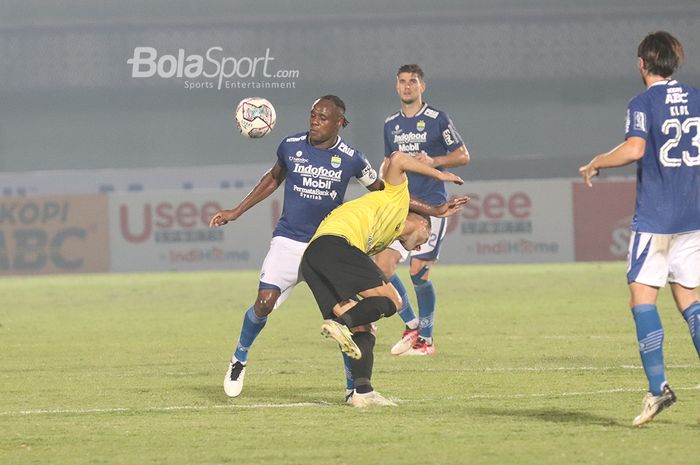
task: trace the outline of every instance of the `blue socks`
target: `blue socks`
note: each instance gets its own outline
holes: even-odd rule
[[[250,307],[245,314],[238,343],[234,355],[236,359],[244,363],[247,361],[248,351],[251,346],[258,335],[264,327],[267,321],[267,317],[259,318],[255,313],[253,307]]]
[[[351,391],[354,389],[354,383],[351,366],[350,362],[350,358],[348,357],[346,353],[342,353],[345,368],[346,384],[346,390]]]
[[[656,305],[650,304],[641,304],[633,307],[632,312],[636,326],[637,337],[641,359],[644,370],[649,382],[649,390],[653,395],[657,396],[662,394],[666,380],[662,346],[663,342],[664,334],[660,319]]]
[[[687,322],[694,345],[699,356],[700,356],[700,302],[695,302],[682,312],[684,318]]]
[[[417,274],[411,276],[415,291],[419,309],[420,324],[419,328],[419,336],[425,339],[431,340],[433,331],[436,296],[435,290],[431,281],[422,279],[429,269],[428,267],[423,267]]]
[[[405,286],[403,284],[397,274],[393,274],[389,280],[389,281],[397,290],[402,300],[402,306],[397,312],[407,326],[415,328],[416,318],[414,311],[410,303]]]

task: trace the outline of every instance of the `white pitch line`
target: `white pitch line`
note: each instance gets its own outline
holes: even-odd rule
[[[546,372],[569,371],[600,371],[623,370],[640,370],[644,367],[640,365],[620,365],[618,366],[606,366],[602,367],[588,366],[552,367],[480,367],[448,368],[441,368],[421,367],[419,371],[426,372],[463,372],[486,373],[515,372]],[[666,369],[695,369],[699,366],[695,364],[689,365],[666,365]],[[400,371],[404,371],[405,367],[397,367],[390,369],[385,368],[379,369],[384,372]]]
[[[79,409],[64,409],[60,408],[52,409],[25,410],[0,412],[0,416],[23,416],[36,415],[67,414],[118,413],[135,412],[157,412],[180,411],[194,411],[224,409],[250,409],[283,408],[316,407],[333,405],[327,402],[320,401],[316,402],[285,403],[275,404],[225,404],[194,406],[195,405],[134,408],[119,407],[111,408]]]
[[[32,410],[10,411],[0,412],[0,417],[7,416],[54,415],[121,413],[188,411],[196,411],[238,409],[294,408],[339,406],[344,408],[346,404],[318,401],[316,402],[282,403],[276,404],[222,404],[202,406],[173,406],[138,408],[126,408],[78,409],[54,409]],[[445,400],[494,400],[536,398],[559,398],[624,393],[639,393],[645,390],[638,388],[615,388],[617,389],[555,393],[523,393],[483,395],[478,394],[461,397],[451,396],[439,399],[406,399],[390,398],[396,403],[416,403],[437,402]],[[682,387],[674,386],[674,391],[700,391],[700,385]]]
[[[642,392],[645,390],[638,388],[617,388],[615,389],[589,391],[554,393],[540,393],[518,394],[505,394],[501,395],[497,394],[493,395],[475,395],[467,396],[466,399],[478,400],[482,399],[486,400],[491,399],[508,399],[531,398],[574,397],[606,394],[625,393],[633,393]],[[674,391],[691,391],[700,390],[700,385],[687,387],[673,387]],[[454,399],[454,397],[450,397],[449,399]]]

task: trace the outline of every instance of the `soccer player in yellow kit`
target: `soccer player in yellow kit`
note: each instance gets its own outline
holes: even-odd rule
[[[373,390],[371,380],[375,339],[371,324],[380,318],[393,315],[401,305],[401,297],[370,257],[383,250],[398,239],[407,250],[417,250],[429,237],[430,223],[426,217],[409,211],[410,196],[406,171],[427,175],[442,181],[463,184],[463,180],[452,173],[434,169],[401,152],[394,152],[385,167],[384,190],[372,192],[335,208],[321,223],[303,255],[301,266],[302,274],[313,293],[325,320],[322,326],[322,334],[337,341],[342,349],[350,358],[355,387],[351,404],[359,408],[374,405],[396,405]],[[444,216],[456,213],[470,198],[463,196],[453,200]]]

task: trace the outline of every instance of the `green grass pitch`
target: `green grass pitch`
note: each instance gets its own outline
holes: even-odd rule
[[[256,296],[257,272],[221,272],[55,276],[0,279],[0,464],[350,464],[696,464],[700,462],[700,383],[698,359],[683,319],[673,307],[668,288],[661,292],[660,309],[666,332],[665,351],[669,380],[680,400],[645,428],[631,428],[631,420],[639,412],[646,385],[636,348],[633,320],[628,309],[624,263],[490,266],[438,266],[432,274],[439,296],[435,330],[436,355],[432,358],[392,357],[388,352],[403,328],[398,316],[380,321],[373,382],[377,391],[399,402],[399,407],[361,411],[343,404],[344,382],[341,357],[334,343],[319,336],[321,318],[306,285],[301,285],[271,319],[251,350],[244,391],[238,399],[227,399],[221,382],[245,312]],[[409,283],[405,267],[399,274]]]

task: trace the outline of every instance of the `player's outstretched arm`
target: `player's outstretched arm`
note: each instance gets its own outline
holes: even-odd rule
[[[592,187],[592,178],[598,175],[601,169],[620,167],[625,166],[642,158],[644,154],[646,146],[646,140],[640,137],[632,136],[609,152],[603,153],[596,156],[586,165],[579,167],[579,173],[589,187]]]
[[[463,205],[470,201],[470,197],[466,196],[456,196],[439,205],[434,205],[427,203],[412,195],[410,201],[409,210],[424,215],[438,217],[449,217],[461,210]]]
[[[385,181],[393,185],[401,184],[405,178],[405,172],[412,172],[432,177],[441,181],[450,182],[454,182],[455,184],[462,185],[464,181],[458,176],[447,171],[440,171],[430,167],[416,160],[412,157],[402,152],[394,152],[385,163]]]
[[[209,227],[223,226],[230,221],[234,221],[249,209],[272,194],[282,183],[286,177],[287,173],[286,167],[277,162],[273,167],[264,174],[256,185],[237,206],[232,209],[221,210],[215,213],[210,220]]]
[[[467,165],[470,161],[470,155],[465,145],[463,145],[445,155],[430,156],[424,152],[416,153],[415,159],[427,165],[435,168],[439,167],[448,168]]]

